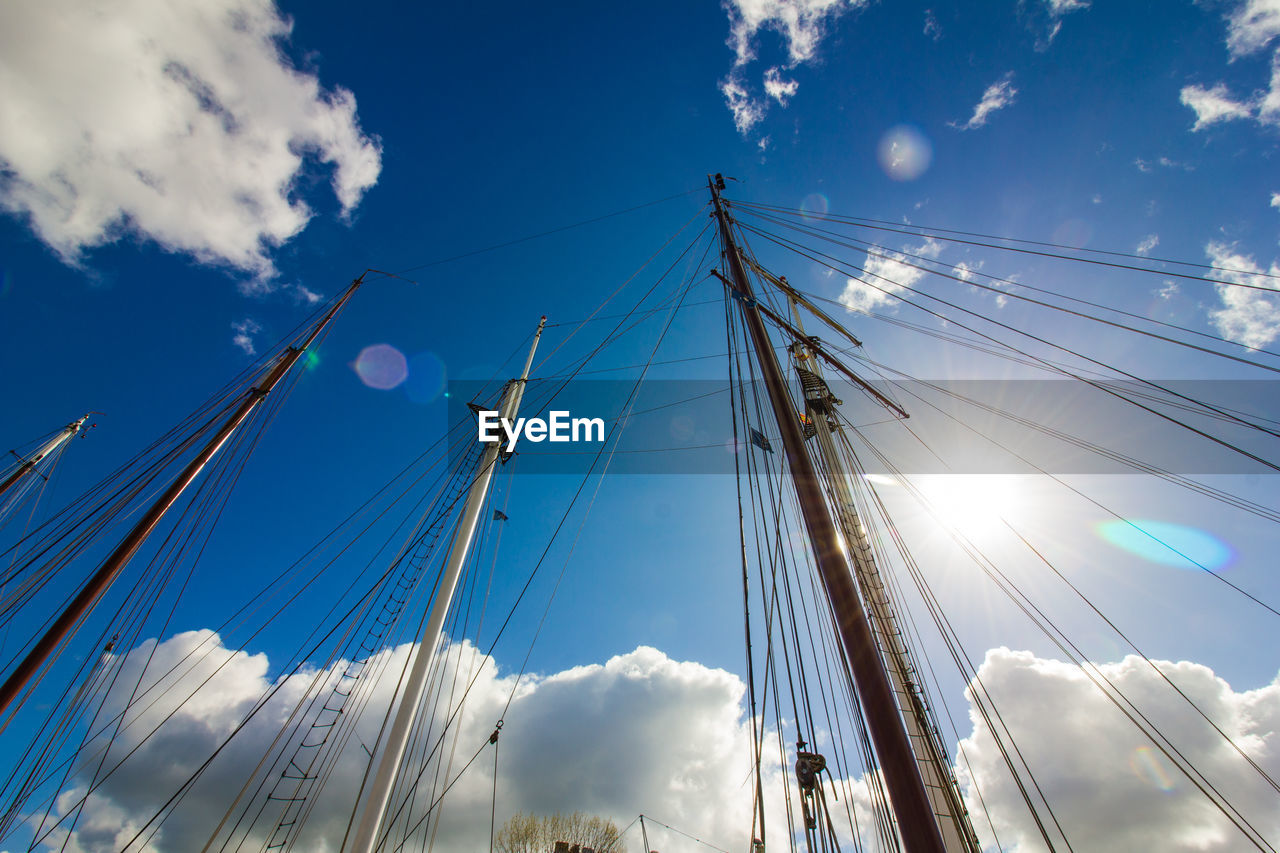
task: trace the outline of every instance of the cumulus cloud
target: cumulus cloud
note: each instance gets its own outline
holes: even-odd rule
[[[497,793],[499,823],[518,810],[539,814],[578,809],[627,825],[641,810],[723,849],[740,849],[751,823],[751,727],[743,710],[744,685],[737,676],[642,647],[608,661],[526,678],[519,684],[467,642],[447,646],[441,685],[477,675],[457,725],[457,755],[450,778],[458,777],[439,820],[436,849],[450,853],[485,849],[495,773],[490,752],[458,778],[464,759],[483,749],[511,696],[500,738]],[[121,848],[185,778],[209,756],[271,686],[279,692],[213,762],[151,840],[150,853],[199,850],[293,708],[316,685],[332,685],[344,665],[275,678],[265,655],[231,651],[214,632],[195,630],[103,660],[121,673],[105,700],[105,713],[117,713],[147,663],[141,689],[157,700],[111,740],[106,767],[133,753],[86,801],[73,832],[62,824],[45,841],[73,852]],[[1104,853],[1139,850],[1219,852],[1239,849],[1239,836],[1104,698],[1076,666],[1002,648],[990,651],[978,672],[1076,848]],[[1152,718],[1202,772],[1229,791],[1234,803],[1266,834],[1280,830],[1272,791],[1256,781],[1237,754],[1187,709],[1139,658],[1099,665],[1104,674]],[[1157,665],[1270,774],[1280,774],[1280,680],[1258,690],[1237,692],[1204,665],[1162,662]],[[371,745],[410,645],[377,653],[370,665],[393,676],[380,680],[293,849],[337,853],[365,763],[365,745]],[[964,740],[959,778],[971,801],[980,787],[985,808],[971,808],[978,832],[990,844],[987,813],[1006,850],[1039,850],[1037,833],[980,714],[971,709],[972,734]],[[766,734],[763,772],[771,840],[780,844],[786,820],[781,785],[795,785],[790,767],[780,762],[777,732]],[[56,802],[55,817],[71,814],[85,792],[91,766],[83,764]],[[853,808],[863,828],[874,827],[867,776],[849,780]],[[658,850],[706,849],[672,835]],[[243,847],[258,850],[270,825],[251,831]],[[141,735],[168,717],[157,735],[144,743]],[[448,711],[441,707],[432,723],[437,734]],[[407,771],[417,774],[422,761],[411,757]],[[89,750],[108,746],[102,737]]]
[[[1101,693],[1076,665],[1002,648],[990,650],[977,674],[992,696],[1074,849],[1113,853],[1152,849],[1176,853],[1224,853],[1250,846],[1232,825]],[[1097,664],[1104,676],[1148,715],[1199,771],[1215,783],[1263,834],[1273,839],[1280,830],[1280,813],[1275,810],[1275,794],[1244,760],[1159,678],[1142,659],[1132,655],[1119,662]],[[1280,770],[1280,678],[1259,690],[1237,692],[1208,668],[1193,662],[1155,664],[1255,761],[1274,777]],[[962,744],[970,763],[960,774],[964,788],[979,787],[1004,850],[1042,850],[1042,840],[1003,763],[989,729],[976,710],[969,711],[975,730]],[[980,836],[991,839],[982,808],[970,810]]]
[[[643,810],[724,848],[739,847],[752,818],[751,729],[742,709],[743,683],[735,675],[695,663],[674,661],[655,649],[643,647],[605,662],[524,679],[515,693],[501,733],[497,794],[499,824],[517,810],[539,814],[576,809],[614,819],[622,828]],[[155,654],[147,672],[164,673],[195,647],[211,651],[206,662],[165,682],[159,703],[111,745],[116,759],[140,744],[140,734],[173,710],[175,715],[88,799],[73,834],[59,828],[49,839],[71,851],[119,849],[196,766],[200,765],[273,682],[265,656],[230,652],[211,631],[182,633],[158,645],[150,640],[126,656],[118,696],[108,695],[108,709],[117,710],[147,655]],[[270,748],[271,739],[318,674],[312,671],[286,678],[279,693],[220,755],[152,840],[154,853],[200,850],[247,773]],[[338,850],[363,769],[364,745],[372,745],[396,679],[392,676],[376,689],[294,848],[322,852]],[[493,661],[466,642],[446,647],[445,689],[457,674],[479,673],[457,725],[457,756],[469,756],[486,743],[515,685],[514,675],[499,673]],[[463,852],[487,847],[494,783],[492,754],[487,752],[450,791],[436,837],[437,850]],[[370,667],[398,673],[411,651],[408,645],[379,653]],[[775,789],[783,777],[776,739],[767,740],[767,782]],[[66,814],[84,794],[84,773],[58,800],[59,813]],[[220,664],[222,672],[190,702],[178,702]],[[768,819],[785,826],[785,808],[780,798],[770,803]],[[258,850],[270,825],[256,828],[245,847]],[[317,678],[331,685],[343,662]],[[437,733],[448,712],[441,707],[435,722]],[[411,758],[409,772],[416,775],[422,762]],[[461,757],[453,765],[452,779],[466,762]]]
[[[767,98],[773,98],[784,106],[799,86],[795,81],[781,81],[779,65],[771,67],[763,77],[764,97],[749,90],[745,68],[757,58],[759,37],[762,31],[772,31],[780,37],[787,58],[783,68],[792,69],[813,59],[826,27],[845,11],[866,6],[871,0],[726,0],[724,5],[729,17],[730,35],[727,43],[734,52],[733,66],[719,86],[739,132],[745,135],[763,118],[768,108]],[[770,90],[771,74],[775,82]]]
[[[991,113],[1009,106],[1014,103],[1018,91],[1012,84],[1013,72],[1008,72],[1001,79],[987,87],[979,103],[975,106],[973,114],[966,123],[949,122],[950,126],[960,130],[970,130],[982,127],[986,124]]]
[[[919,264],[918,258],[909,258],[907,253],[925,258],[937,258],[944,246],[941,242],[927,237],[921,245],[904,247],[904,253],[884,252],[878,255],[868,255],[863,274],[856,278],[849,279],[838,300],[852,311],[867,312],[881,306],[898,302],[894,295],[917,283],[925,274],[924,270],[908,264]]]
[[[1144,256],[1148,255],[1153,249],[1157,247],[1159,243],[1159,239],[1158,235],[1153,233],[1145,236],[1139,242],[1134,250],[1136,254]]]
[[[1264,290],[1220,284],[1215,285],[1221,307],[1209,311],[1210,321],[1223,337],[1253,348],[1265,347],[1280,336],[1280,278],[1280,265],[1273,261],[1266,272],[1252,258],[1239,252],[1232,246],[1211,241],[1204,249],[1213,266],[1222,268],[1211,271],[1210,277],[1230,282],[1268,288]]]
[[[82,263],[84,251],[129,236],[153,241],[166,250],[250,273],[264,280],[274,272],[267,252],[301,232],[314,212],[299,193],[299,178],[326,170],[343,215],[350,214],[380,175],[380,148],[357,123],[355,97],[345,89],[324,90],[315,75],[295,68],[281,49],[292,27],[269,0],[213,0],[194,4],[163,0],[107,0],[89,7],[73,0],[9,4],[0,33],[0,206],[28,220],[35,233],[68,264]]]
[[[1280,209],[1280,192],[1273,192],[1270,201],[1270,205],[1275,208]]]

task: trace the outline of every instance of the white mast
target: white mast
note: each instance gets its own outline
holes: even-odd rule
[[[463,565],[470,549],[479,518],[499,456],[500,441],[487,445],[481,457],[454,535],[440,587],[405,684],[404,692],[373,779],[354,838],[344,849],[353,853],[372,853],[376,848],[393,788],[401,766],[442,630]],[[546,322],[543,315],[534,336],[521,377],[508,385],[499,410],[501,418],[514,422],[539,340]]]
[[[92,413],[87,413],[77,420],[72,422],[46,443],[27,459],[21,459],[20,464],[15,471],[0,484],[0,495],[2,495],[15,485],[27,474],[34,470],[38,465],[79,432]]]

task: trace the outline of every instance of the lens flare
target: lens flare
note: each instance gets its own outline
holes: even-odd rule
[[[320,363],[320,359],[318,355],[315,351],[309,350],[301,357],[302,365],[304,370],[313,370],[318,367]]]
[[[1164,767],[1161,758],[1151,747],[1143,746],[1135,749],[1130,757],[1130,766],[1133,772],[1144,782],[1162,791],[1168,792],[1173,790],[1174,784]]]
[[[399,350],[388,344],[376,344],[364,348],[359,354],[352,366],[360,379],[366,386],[380,390],[391,390],[404,382],[408,375],[408,367],[406,357]]]
[[[437,355],[429,351],[424,351],[409,358],[407,363],[408,375],[403,387],[406,394],[412,402],[423,405],[431,404],[444,392],[447,376],[445,365]]]
[[[800,208],[803,218],[810,220],[819,219],[827,213],[829,208],[829,202],[826,196],[820,193],[811,193],[802,200]]]
[[[928,169],[932,159],[932,145],[920,130],[913,126],[904,124],[893,127],[885,133],[878,146],[878,157],[881,167],[891,179],[899,181],[910,181],[919,177]]]
[[[1231,547],[1214,536],[1196,528],[1172,523],[1135,519],[1107,521],[1098,526],[1098,532],[1106,541],[1151,562],[1187,569],[1205,569],[1216,571],[1227,566],[1236,556]]]

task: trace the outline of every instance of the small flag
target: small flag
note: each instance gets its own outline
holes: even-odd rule
[[[504,521],[508,520],[508,516],[500,510],[494,510],[493,521]]]
[[[762,432],[755,428],[750,428],[750,435],[751,443],[757,446],[766,452],[773,452],[771,445],[767,438]]]

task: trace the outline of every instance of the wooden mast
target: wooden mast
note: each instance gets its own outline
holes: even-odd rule
[[[795,294],[789,294],[795,326],[802,336],[793,347],[797,371],[807,371],[819,380],[817,387],[811,387],[812,378],[802,377],[808,415],[813,426],[819,455],[828,472],[827,483],[838,526],[844,536],[848,552],[876,640],[883,653],[884,662],[911,745],[948,853],[981,853],[981,845],[971,825],[954,773],[928,710],[907,645],[849,486],[848,476],[833,439],[832,405],[839,405],[825,384],[818,361],[807,342]],[[819,315],[828,323],[835,322],[825,315]]]
[[[799,416],[789,397],[782,372],[762,319],[720,196],[723,178],[716,176],[708,180],[725,258],[779,429],[789,469],[816,564],[837,621],[837,627],[865,713],[870,735],[883,775],[906,853],[947,853],[894,699],[893,693],[828,507],[799,425]]]
[[[0,687],[0,713],[4,712],[45,662],[94,606],[160,522],[162,518],[236,430],[261,403],[329,323],[363,281],[363,273],[349,287],[311,331],[300,346],[290,346],[266,372],[262,379],[247,391],[241,404],[196,457],[184,469],[130,531]]]

